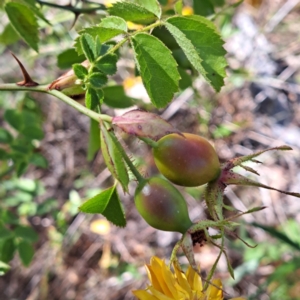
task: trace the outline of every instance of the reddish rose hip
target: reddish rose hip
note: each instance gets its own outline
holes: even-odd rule
[[[172,182],[178,185],[191,187],[194,186],[199,186],[205,184],[218,178],[221,170],[219,160],[215,150],[211,144],[205,139],[197,135],[186,133],[182,136],[178,134],[169,134],[160,139],[157,143],[157,147],[153,148],[153,152],[156,165],[159,171],[168,179]]]
[[[193,224],[190,219],[188,213],[187,205],[185,200],[181,194],[171,183],[164,179],[157,177],[153,177],[147,180],[146,180],[139,185],[136,190],[134,199],[137,210],[149,225],[157,229],[167,231],[171,231],[185,233]]]

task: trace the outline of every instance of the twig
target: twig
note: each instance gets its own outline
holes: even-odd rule
[[[50,90],[48,89],[49,85],[41,85],[32,87],[19,86],[16,84],[0,84],[0,91],[32,91],[44,93],[52,95],[61,100],[67,104],[71,106],[80,112],[97,121],[98,123],[101,119],[102,120],[106,122],[111,123],[112,119],[112,117],[108,115],[103,114],[99,114],[89,109],[75,101],[61,92],[56,90]]]
[[[45,1],[39,0],[37,0],[35,1],[41,5],[43,5],[56,8],[58,9],[65,10],[72,12],[76,14],[85,13],[92,13],[97,11],[98,10],[106,10],[106,6],[101,4],[97,4],[99,5],[95,7],[85,8],[77,8],[73,6],[69,5],[62,5],[51,3]]]
[[[288,0],[276,13],[269,21],[265,26],[264,28],[265,32],[272,32],[274,29],[286,16],[300,1],[300,0]]]

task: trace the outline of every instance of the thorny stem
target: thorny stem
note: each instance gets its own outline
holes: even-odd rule
[[[97,6],[93,7],[85,8],[79,8],[69,5],[62,5],[51,3],[45,1],[39,0],[37,0],[35,1],[41,5],[43,5],[56,8],[58,9],[65,10],[78,14],[83,13],[93,13],[99,10],[106,10],[106,6],[97,3]]]
[[[29,87],[19,86],[16,84],[0,84],[0,91],[31,91],[44,93],[52,95],[61,100],[67,104],[71,106],[80,112],[84,114],[98,122],[101,120],[110,123],[112,122],[112,117],[108,115],[104,114],[99,114],[89,109],[75,101],[61,92],[56,90],[50,90],[48,89],[48,85],[41,85],[33,87]]]

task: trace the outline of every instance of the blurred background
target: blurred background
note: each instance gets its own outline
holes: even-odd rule
[[[16,147],[21,151],[28,151],[31,165],[20,167],[21,177],[2,176],[0,184],[0,207],[3,221],[13,225],[17,218],[24,226],[20,236],[32,244],[34,252],[18,253],[12,244],[4,243],[0,233],[1,261],[10,261],[11,268],[0,278],[0,299],[54,299],[134,300],[131,290],[145,288],[148,281],[144,266],[154,254],[168,260],[173,247],[180,237],[177,233],[162,232],[148,226],[135,209],[133,199],[136,182],[131,183],[129,196],[121,193],[127,220],[126,228],[118,228],[108,223],[104,217],[78,213],[78,206],[87,198],[112,185],[113,181],[100,153],[91,160],[86,160],[89,140],[89,119],[72,108],[47,95],[21,92],[0,92],[0,125],[16,135],[19,124],[29,119],[39,128],[29,134],[34,147],[27,149],[25,140],[20,138]],[[125,88],[121,92],[121,98],[138,104],[144,101],[143,107],[160,115],[181,131],[199,134],[207,138],[214,144],[221,162],[256,151],[285,144],[295,149],[288,152],[268,152],[260,157],[261,165],[250,165],[260,172],[260,177],[249,175],[254,179],[279,189],[300,192],[300,0],[246,0],[234,6],[235,1],[226,1],[225,6],[216,9],[215,22],[224,40],[229,65],[225,85],[218,95],[200,78],[183,84],[181,91],[166,109],[158,110],[151,106],[140,78],[136,76],[130,48],[125,45],[120,51],[117,74],[110,79]],[[300,298],[300,201],[296,198],[257,188],[227,187],[225,201],[242,211],[257,206],[267,206],[265,210],[241,217],[238,234],[256,248],[247,248],[240,240],[226,239],[226,248],[235,271],[235,280],[229,278],[225,258],[219,263],[215,276],[221,278],[225,289],[231,297],[242,295],[250,299],[295,300]],[[90,15],[80,15],[73,27],[74,16],[71,12],[45,6],[43,10],[52,27],[41,21],[39,54],[30,49],[19,37],[9,23],[4,11],[0,9],[0,83],[10,83],[22,80],[19,68],[9,51],[17,55],[34,79],[41,84],[49,83],[68,70],[73,62],[67,59],[72,56],[69,52],[78,31],[89,24],[96,24],[106,15],[103,11]],[[117,131],[117,135],[144,175],[150,176],[157,173],[149,147],[136,139]],[[180,189],[187,200],[191,219],[195,221],[206,218],[205,205],[200,199],[205,187]],[[210,245],[193,248],[204,275],[210,270],[218,254],[218,249]],[[119,109],[107,105],[103,107],[103,113],[118,115],[133,107]],[[188,261],[180,251],[179,259],[184,269]],[[20,119],[13,112],[16,108],[26,116]],[[13,126],[6,121],[9,116],[18,123]],[[68,5],[68,1],[54,1],[61,5]],[[187,11],[192,3],[185,1]],[[4,162],[0,162],[0,170],[4,169]],[[241,169],[240,174],[247,174]]]

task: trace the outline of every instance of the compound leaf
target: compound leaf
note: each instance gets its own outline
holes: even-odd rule
[[[90,35],[94,38],[98,37],[101,44],[121,34],[123,34],[127,32],[127,25],[124,19],[114,16],[111,16],[104,18],[99,25],[86,28],[80,31],[79,34],[83,34],[86,33]],[[79,55],[83,54],[83,51],[80,42],[80,37],[79,37],[75,40],[75,44],[74,46]]]

